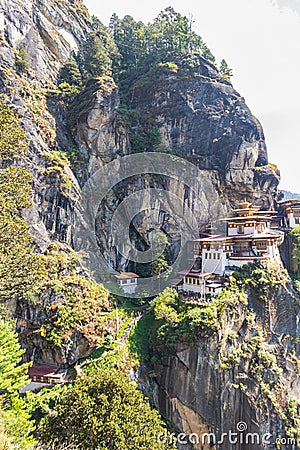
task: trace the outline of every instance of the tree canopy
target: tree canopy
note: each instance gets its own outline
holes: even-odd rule
[[[220,73],[225,80],[230,81],[230,79],[233,75],[232,69],[229,68],[228,64],[225,59],[222,59],[220,66]]]
[[[28,143],[23,130],[19,124],[18,119],[14,114],[4,103],[0,103],[0,124],[1,128],[0,149],[0,298],[7,300],[15,295],[24,296],[29,292],[35,290],[44,273],[44,266],[41,257],[34,253],[33,239],[29,234],[29,228],[21,214],[21,209],[31,207],[30,199],[32,178],[28,170],[14,164],[20,157],[25,154],[28,148]]]
[[[33,424],[30,420],[30,416],[26,409],[24,401],[20,398],[18,393],[20,389],[28,383],[27,369],[30,364],[21,364],[22,358],[24,351],[19,344],[17,335],[13,329],[13,325],[0,318],[0,414],[0,437],[1,441],[0,445],[0,449],[7,450],[12,448],[26,450],[32,450],[35,441],[32,436],[34,428]]]
[[[158,435],[165,432],[165,427],[157,412],[151,409],[134,382],[130,382],[124,374],[114,369],[99,368],[76,380],[75,384],[65,391],[59,399],[52,413],[45,418],[41,432],[42,439],[45,443],[54,442],[58,445],[66,445],[76,444],[87,450],[101,449],[106,450],[146,450],[150,449],[162,450],[176,447],[158,442]]]
[[[168,7],[157,16],[152,23],[145,24],[140,21],[136,22],[131,16],[127,15],[121,20],[115,13],[110,20],[110,28],[114,36],[115,41],[122,57],[121,70],[136,69],[155,63],[177,60],[188,54],[198,54],[214,63],[215,59],[201,37],[192,30],[192,21],[186,17],[175,11],[172,7]]]

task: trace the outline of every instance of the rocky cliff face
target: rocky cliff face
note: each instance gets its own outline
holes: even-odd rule
[[[149,150],[172,153],[188,160],[200,169],[196,190],[201,209],[197,210],[193,200],[193,193],[172,180],[135,177],[122,184],[122,189],[111,193],[99,211],[99,237],[103,250],[113,267],[123,270],[128,263],[128,259],[119,257],[127,252],[122,246],[114,249],[110,236],[110,225],[114,211],[124,196],[139,191],[146,198],[140,202],[145,206],[145,211],[132,222],[135,230],[141,229],[141,223],[146,220],[148,230],[156,223],[163,229],[167,228],[165,215],[157,213],[151,220],[151,210],[155,209],[155,197],[149,202],[149,189],[153,187],[162,188],[174,195],[178,194],[190,204],[198,222],[204,224],[218,220],[235,208],[238,202],[246,197],[267,209],[273,208],[279,177],[268,164],[267,150],[261,125],[254,117],[242,98],[233,88],[231,84],[221,79],[217,69],[204,59],[200,59],[198,73],[190,76],[158,74],[151,82],[142,75],[131,87],[127,95],[130,106],[128,113],[134,115],[134,119],[123,123],[118,113],[119,101],[118,89],[110,81],[100,87],[94,82],[89,83],[88,90],[75,100],[75,107],[70,106],[72,113],[76,112],[73,135],[80,152],[85,158],[88,168],[86,175],[90,175],[110,161],[125,154]],[[159,142],[154,146],[148,143],[150,130],[155,130],[159,135]],[[169,233],[170,241],[175,240]],[[140,234],[137,239],[143,240]]]
[[[30,140],[31,151],[29,164],[34,176],[34,190],[33,209],[25,213],[39,247],[44,250],[52,238],[72,243],[71,233],[72,209],[81,185],[99,168],[112,160],[132,151],[132,138],[135,133],[134,127],[129,130],[118,112],[120,102],[118,88],[112,80],[104,79],[100,82],[90,82],[85,92],[67,102],[49,96],[47,89],[53,87],[58,71],[73,51],[77,51],[91,29],[87,13],[81,2],[31,1],[22,2],[2,0],[1,5],[1,30],[3,36],[0,54],[2,91],[6,99],[18,113]],[[130,93],[131,107],[139,112],[138,125],[135,129],[157,127],[161,135],[161,147],[174,152],[196,164],[202,172],[198,185],[199,201],[207,207],[196,213],[197,221],[205,223],[221,217],[233,208],[241,198],[248,197],[267,209],[273,205],[278,177],[268,166],[266,146],[261,126],[251,113],[242,98],[233,88],[231,84],[221,79],[217,69],[204,59],[200,59],[198,72],[192,76],[170,75],[158,75],[154,84],[145,84],[143,77],[134,84]],[[100,231],[99,236],[103,249],[112,265],[123,270],[128,261],[118,256],[125,250],[113,248],[110,236],[110,224],[114,209],[120,201],[123,194],[111,192],[99,212]],[[21,45],[25,46],[29,59],[30,71],[26,74],[18,74],[16,68],[16,54]],[[75,148],[77,163],[70,168],[66,161],[56,161],[53,150],[68,151]],[[125,183],[123,190],[129,193],[150,187],[148,182],[138,177]],[[162,186],[172,193],[178,193],[179,185],[169,181]],[[163,215],[158,214],[156,218],[161,226],[165,225]],[[192,193],[188,203],[193,204]],[[151,213],[145,214],[150,221]]]
[[[229,307],[223,319],[217,334],[208,339],[200,339],[194,346],[181,344],[164,349],[161,359],[156,362],[154,373],[156,383],[155,398],[160,411],[174,424],[188,435],[196,434],[199,438],[199,444],[190,447],[197,449],[224,448],[231,450],[259,450],[263,448],[278,449],[288,449],[297,448],[296,439],[288,441],[286,430],[291,425],[291,403],[300,396],[300,384],[297,366],[299,362],[299,344],[297,338],[299,331],[299,324],[296,318],[299,314],[299,302],[291,285],[275,288],[264,301],[258,298],[255,292],[248,291],[248,307],[242,304]],[[229,431],[236,433],[242,432],[244,440],[229,438]],[[251,438],[247,441],[245,435],[253,433],[260,438]],[[241,422],[246,424],[246,428],[240,430]],[[263,437],[268,433],[267,442],[263,442]],[[228,433],[226,437],[222,439],[222,433]],[[202,433],[207,433],[207,437],[202,437]],[[178,448],[188,448],[185,444]],[[256,348],[258,341],[260,350]]]
[[[75,203],[86,180],[100,168],[111,161],[135,151],[134,142],[139,133],[154,128],[159,131],[160,141],[156,150],[171,152],[194,163],[202,172],[197,182],[198,197],[203,208],[194,212],[198,221],[206,224],[227,214],[244,196],[267,209],[273,206],[279,176],[269,167],[265,142],[262,128],[231,84],[221,79],[215,67],[201,58],[197,74],[182,76],[178,74],[159,74],[155,82],[148,85],[142,77],[130,88],[130,108],[138,112],[134,122],[128,125],[120,113],[120,99],[118,87],[111,78],[104,77],[89,82],[81,94],[65,99],[49,94],[55,87],[58,71],[73,51],[77,51],[91,29],[87,12],[80,1],[32,0],[0,0],[0,83],[3,99],[18,113],[30,143],[30,153],[23,162],[33,174],[33,208],[24,212],[39,251],[44,251],[54,239],[72,244],[72,221]],[[281,422],[273,419],[273,405],[259,407],[256,397],[259,392],[256,382],[248,374],[248,362],[226,370],[220,368],[220,353],[227,354],[230,350],[227,341],[229,329],[237,333],[241,341],[245,335],[246,310],[241,307],[221,326],[219,336],[198,343],[195,347],[181,346],[166,350],[161,361],[160,375],[157,375],[157,400],[162,413],[184,431],[227,429],[244,418],[253,431],[266,429],[275,434]],[[143,197],[141,204],[145,210],[134,222],[135,228],[141,231],[134,236],[141,247],[147,239],[142,232],[154,224],[168,231],[171,239],[176,240],[175,226],[162,211],[150,214],[156,200],[146,193],[153,187],[163,188],[193,206],[193,195],[176,180],[136,176],[125,180],[107,195],[98,212],[97,231],[102,253],[115,269],[127,268],[128,260],[119,256],[126,251],[122,247],[116,248],[111,238],[110,224],[116,208],[124,196],[140,190]],[[12,303],[11,309],[18,312],[21,340],[29,348],[28,359],[38,355],[37,360],[67,363],[87,353],[89,344],[75,330],[62,350],[49,348],[43,338],[33,333],[40,319],[39,310],[28,305]],[[289,341],[283,342],[287,335],[295,336],[297,326],[294,299],[284,289],[276,294],[276,310],[272,309],[266,320],[267,328],[266,345],[279,354],[285,354]],[[16,64],[17,55],[23,44],[28,55],[30,70],[19,74]],[[294,381],[294,362],[288,361],[286,379],[292,393],[299,394],[298,382]],[[58,152],[75,152],[75,161],[69,161]],[[261,318],[267,311],[259,311],[260,305],[256,303],[252,306]],[[245,392],[239,387],[242,382],[248,388]],[[283,308],[281,298],[285,299]]]
[[[15,0],[1,0],[0,6],[1,22],[1,32],[4,36],[7,43],[6,49],[2,49],[1,54],[2,64],[10,68],[14,66],[14,57],[12,49],[18,49],[22,43],[24,45],[30,60],[30,66],[42,82],[47,82],[56,80],[58,70],[64,63],[72,51],[78,51],[80,43],[86,36],[89,29],[89,17],[86,9],[80,1],[74,0],[59,2],[55,0],[27,0],[23,1]]]
[[[51,239],[60,239],[70,241],[71,199],[78,192],[76,180],[67,164],[59,166],[49,155],[49,151],[58,149],[56,138],[56,120],[48,109],[47,102],[47,90],[52,87],[57,77],[59,69],[69,57],[72,51],[77,51],[81,42],[90,30],[87,13],[81,2],[31,1],[8,1],[2,0],[0,4],[0,31],[1,35],[0,60],[1,69],[0,73],[2,94],[5,101],[17,112],[30,142],[30,155],[26,162],[34,176],[34,185],[33,208],[25,212],[26,218],[31,226],[31,231],[39,248],[44,251]],[[23,45],[28,58],[29,70],[24,73],[19,73],[16,64],[19,50]],[[70,179],[70,183],[65,182]]]

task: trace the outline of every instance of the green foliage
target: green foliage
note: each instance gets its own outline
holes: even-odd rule
[[[286,270],[281,268],[277,264],[273,265],[267,265],[263,263],[259,262],[258,263],[248,264],[239,269],[234,272],[234,277],[238,285],[252,288],[257,296],[262,300],[266,300],[271,291],[282,284],[286,283],[288,278],[288,274]]]
[[[288,405],[286,411],[286,424],[287,428],[286,432],[289,437],[298,439],[298,444],[300,443],[299,441],[300,419],[300,403],[298,399],[293,397],[289,399]]]
[[[4,424],[5,433],[12,446],[7,449],[30,450],[34,450],[36,442],[33,434],[35,427],[30,415],[27,410],[26,405],[23,399],[16,395],[13,395],[4,405],[2,411],[0,408],[0,421],[2,417]],[[7,450],[5,446],[4,449]]]
[[[28,381],[27,371],[30,364],[21,364],[23,352],[19,344],[17,334],[14,332],[12,324],[0,319],[0,418],[2,429],[2,440],[7,442],[7,447],[2,448],[14,448],[22,450],[28,450],[33,448],[34,440],[31,435],[34,429],[32,422],[30,420],[30,416],[26,410],[26,406],[23,400],[19,397],[18,392]]]
[[[119,53],[111,33],[99,20],[93,33],[89,35],[87,40],[83,46],[81,52],[78,56],[80,69],[83,76],[83,80],[86,81],[90,78],[92,78],[104,75],[112,75],[112,71],[113,63],[117,61],[119,57]]]
[[[162,62],[157,65],[157,67],[165,73],[177,73],[179,69],[178,65],[172,62],[166,61],[168,62]]]
[[[171,325],[175,325],[178,321],[178,315],[180,303],[180,299],[176,290],[171,288],[167,288],[150,303],[152,309],[156,320],[163,320]]]
[[[156,320],[152,335],[154,348],[160,349],[162,345],[183,342],[191,344],[195,343],[198,339],[208,337],[214,334],[218,329],[223,317],[224,313],[229,306],[234,308],[238,305],[247,305],[247,296],[243,289],[234,284],[225,289],[217,296],[208,303],[204,304],[191,302],[181,299],[176,290],[169,288],[165,289],[158,297],[151,301],[150,306]]]
[[[273,371],[273,378],[274,376],[273,385],[274,385],[278,378],[282,376],[283,370],[277,364],[276,356],[273,354],[263,349],[258,348],[254,358],[252,359],[251,364],[251,368],[250,366],[251,373],[258,381],[262,381],[268,377]]]
[[[155,324],[155,318],[153,313],[149,313],[140,319],[132,331],[129,337],[129,351],[132,357],[140,363],[142,363],[149,360],[150,354],[150,350],[149,343],[151,331],[152,331]]]
[[[158,127],[154,127],[150,130],[149,137],[149,145],[154,148],[160,145],[161,144],[162,136],[160,131]]]
[[[232,69],[230,69],[225,59],[222,59],[220,67],[220,73],[223,79],[230,81],[231,77],[233,76]]]
[[[19,389],[27,384],[28,379],[27,370],[30,364],[20,364],[24,350],[22,350],[18,341],[17,334],[14,332],[11,324],[4,322],[4,320],[0,319],[0,391],[5,391],[11,394],[19,391]]]
[[[175,11],[172,7],[168,7],[157,16],[152,23],[145,24],[141,22],[136,22],[131,16],[127,15],[121,20],[115,13],[111,18],[110,25],[116,43],[122,57],[120,66],[115,68],[122,86],[124,86],[132,81],[136,76],[156,68],[165,73],[176,72],[184,67],[188,68],[189,64],[185,58],[189,55],[201,56],[214,63],[215,59],[202,38],[192,31],[192,23],[188,18]],[[199,65],[199,59],[196,65]],[[192,66],[194,69],[194,60]],[[184,64],[181,63],[185,60]]]
[[[45,152],[42,154],[47,160],[56,165],[64,166],[70,164],[68,152],[63,151],[54,150],[50,152],[49,151]]]
[[[60,70],[58,82],[59,85],[64,82],[70,85],[75,86],[80,86],[82,82],[82,77],[78,64],[76,60],[72,55],[65,64]]]
[[[47,163],[45,168],[40,172],[49,180],[51,180],[51,183],[55,184],[58,191],[64,195],[68,195],[67,191],[72,188],[72,179],[68,175],[65,169],[66,166],[70,166],[71,160],[75,155],[70,152],[53,150],[54,151],[47,151],[42,153],[43,157],[45,158]]]
[[[0,145],[0,157],[1,163],[13,160],[23,155],[27,151],[28,147],[28,141],[25,135],[24,131],[19,124],[19,120],[11,110],[7,107],[5,103],[1,102],[0,105],[0,126],[1,130]]]
[[[0,298],[9,299],[16,295],[23,297],[30,292],[35,293],[40,282],[45,272],[41,256],[34,253],[33,240],[29,234],[29,228],[25,221],[20,215],[21,209],[30,207],[31,179],[31,175],[25,168],[12,165],[12,161],[17,159],[26,152],[28,144],[23,131],[19,124],[18,120],[5,104],[0,103],[0,123],[2,131],[0,143],[0,177]]]
[[[99,368],[87,375],[76,380],[75,384],[69,389],[65,391],[56,404],[53,413],[47,416],[40,431],[42,441],[48,444],[55,441],[56,445],[66,445],[76,444],[87,450],[93,450],[100,448],[111,450],[147,450],[151,448],[159,449],[176,448],[165,444],[158,444],[157,435],[165,430],[164,425],[156,411],[152,410],[139,391],[135,383],[130,382],[128,378],[117,370]]]
[[[31,417],[35,422],[37,426],[45,416],[51,412],[55,404],[64,391],[70,388],[70,384],[62,384],[43,388],[37,391],[27,391],[24,397],[24,401],[26,405],[26,408]]]
[[[142,87],[145,93],[163,78],[176,74],[180,77],[185,77],[190,74],[199,74],[199,70],[203,57],[212,63],[216,60],[201,37],[192,30],[192,22],[185,16],[175,11],[172,7],[168,7],[157,16],[152,23],[145,24],[140,21],[136,21],[127,14],[122,20],[115,14],[111,17],[110,26],[115,42],[122,58],[113,64],[113,73],[119,85],[122,102],[122,109],[126,103],[130,112],[136,89]],[[149,118],[148,114],[142,117],[130,117],[126,114],[126,121],[129,126],[129,134],[132,154],[148,151],[170,151],[170,149],[162,149],[161,142],[162,137],[159,129]]]
[[[48,249],[44,257],[44,261],[46,269],[46,275],[40,287],[40,296],[43,297],[43,293],[47,291],[47,295],[59,299],[54,304],[50,303],[45,305],[46,320],[42,325],[39,331],[41,335],[54,345],[59,346],[62,344],[64,338],[75,330],[80,329],[84,336],[90,341],[91,345],[99,344],[102,341],[106,326],[105,321],[105,313],[111,309],[111,301],[109,297],[109,292],[102,286],[89,279],[81,273],[80,261],[78,255],[67,247],[57,243],[53,243]]]
[[[292,236],[296,239],[296,245],[295,258],[299,264],[300,262],[300,225],[295,226],[291,232]]]
[[[49,92],[52,96],[57,96],[68,99],[69,97],[73,97],[84,90],[89,79],[101,77],[104,75],[112,75],[112,68],[114,63],[117,64],[119,53],[110,30],[105,27],[94,15],[92,21],[93,31],[88,36],[81,47],[77,55],[73,55],[67,60],[65,64],[60,70],[57,82],[58,86],[57,90],[53,90]]]
[[[194,303],[183,302],[180,298],[176,290],[167,287],[163,292],[150,303],[151,308],[158,323],[155,339],[158,346],[167,343],[174,343],[181,341],[193,342],[201,336],[209,335],[215,331],[217,326],[217,303],[196,306]]]
[[[15,61],[17,72],[21,74],[28,71],[29,67],[29,58],[24,44],[21,44],[20,48],[19,49],[15,51]]]

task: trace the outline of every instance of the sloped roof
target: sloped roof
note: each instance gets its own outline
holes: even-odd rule
[[[59,367],[53,365],[49,365],[43,364],[41,365],[34,365],[28,369],[28,375],[31,376],[47,376],[55,374],[58,371]]]
[[[113,275],[116,277],[114,278],[121,279],[128,279],[139,278],[139,275],[135,274],[137,273],[129,272],[122,272],[118,275]]]

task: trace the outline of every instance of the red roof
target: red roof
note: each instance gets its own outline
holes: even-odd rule
[[[31,376],[46,376],[54,373],[59,369],[58,367],[53,365],[48,365],[44,364],[42,365],[34,365],[28,369],[28,375]]]

